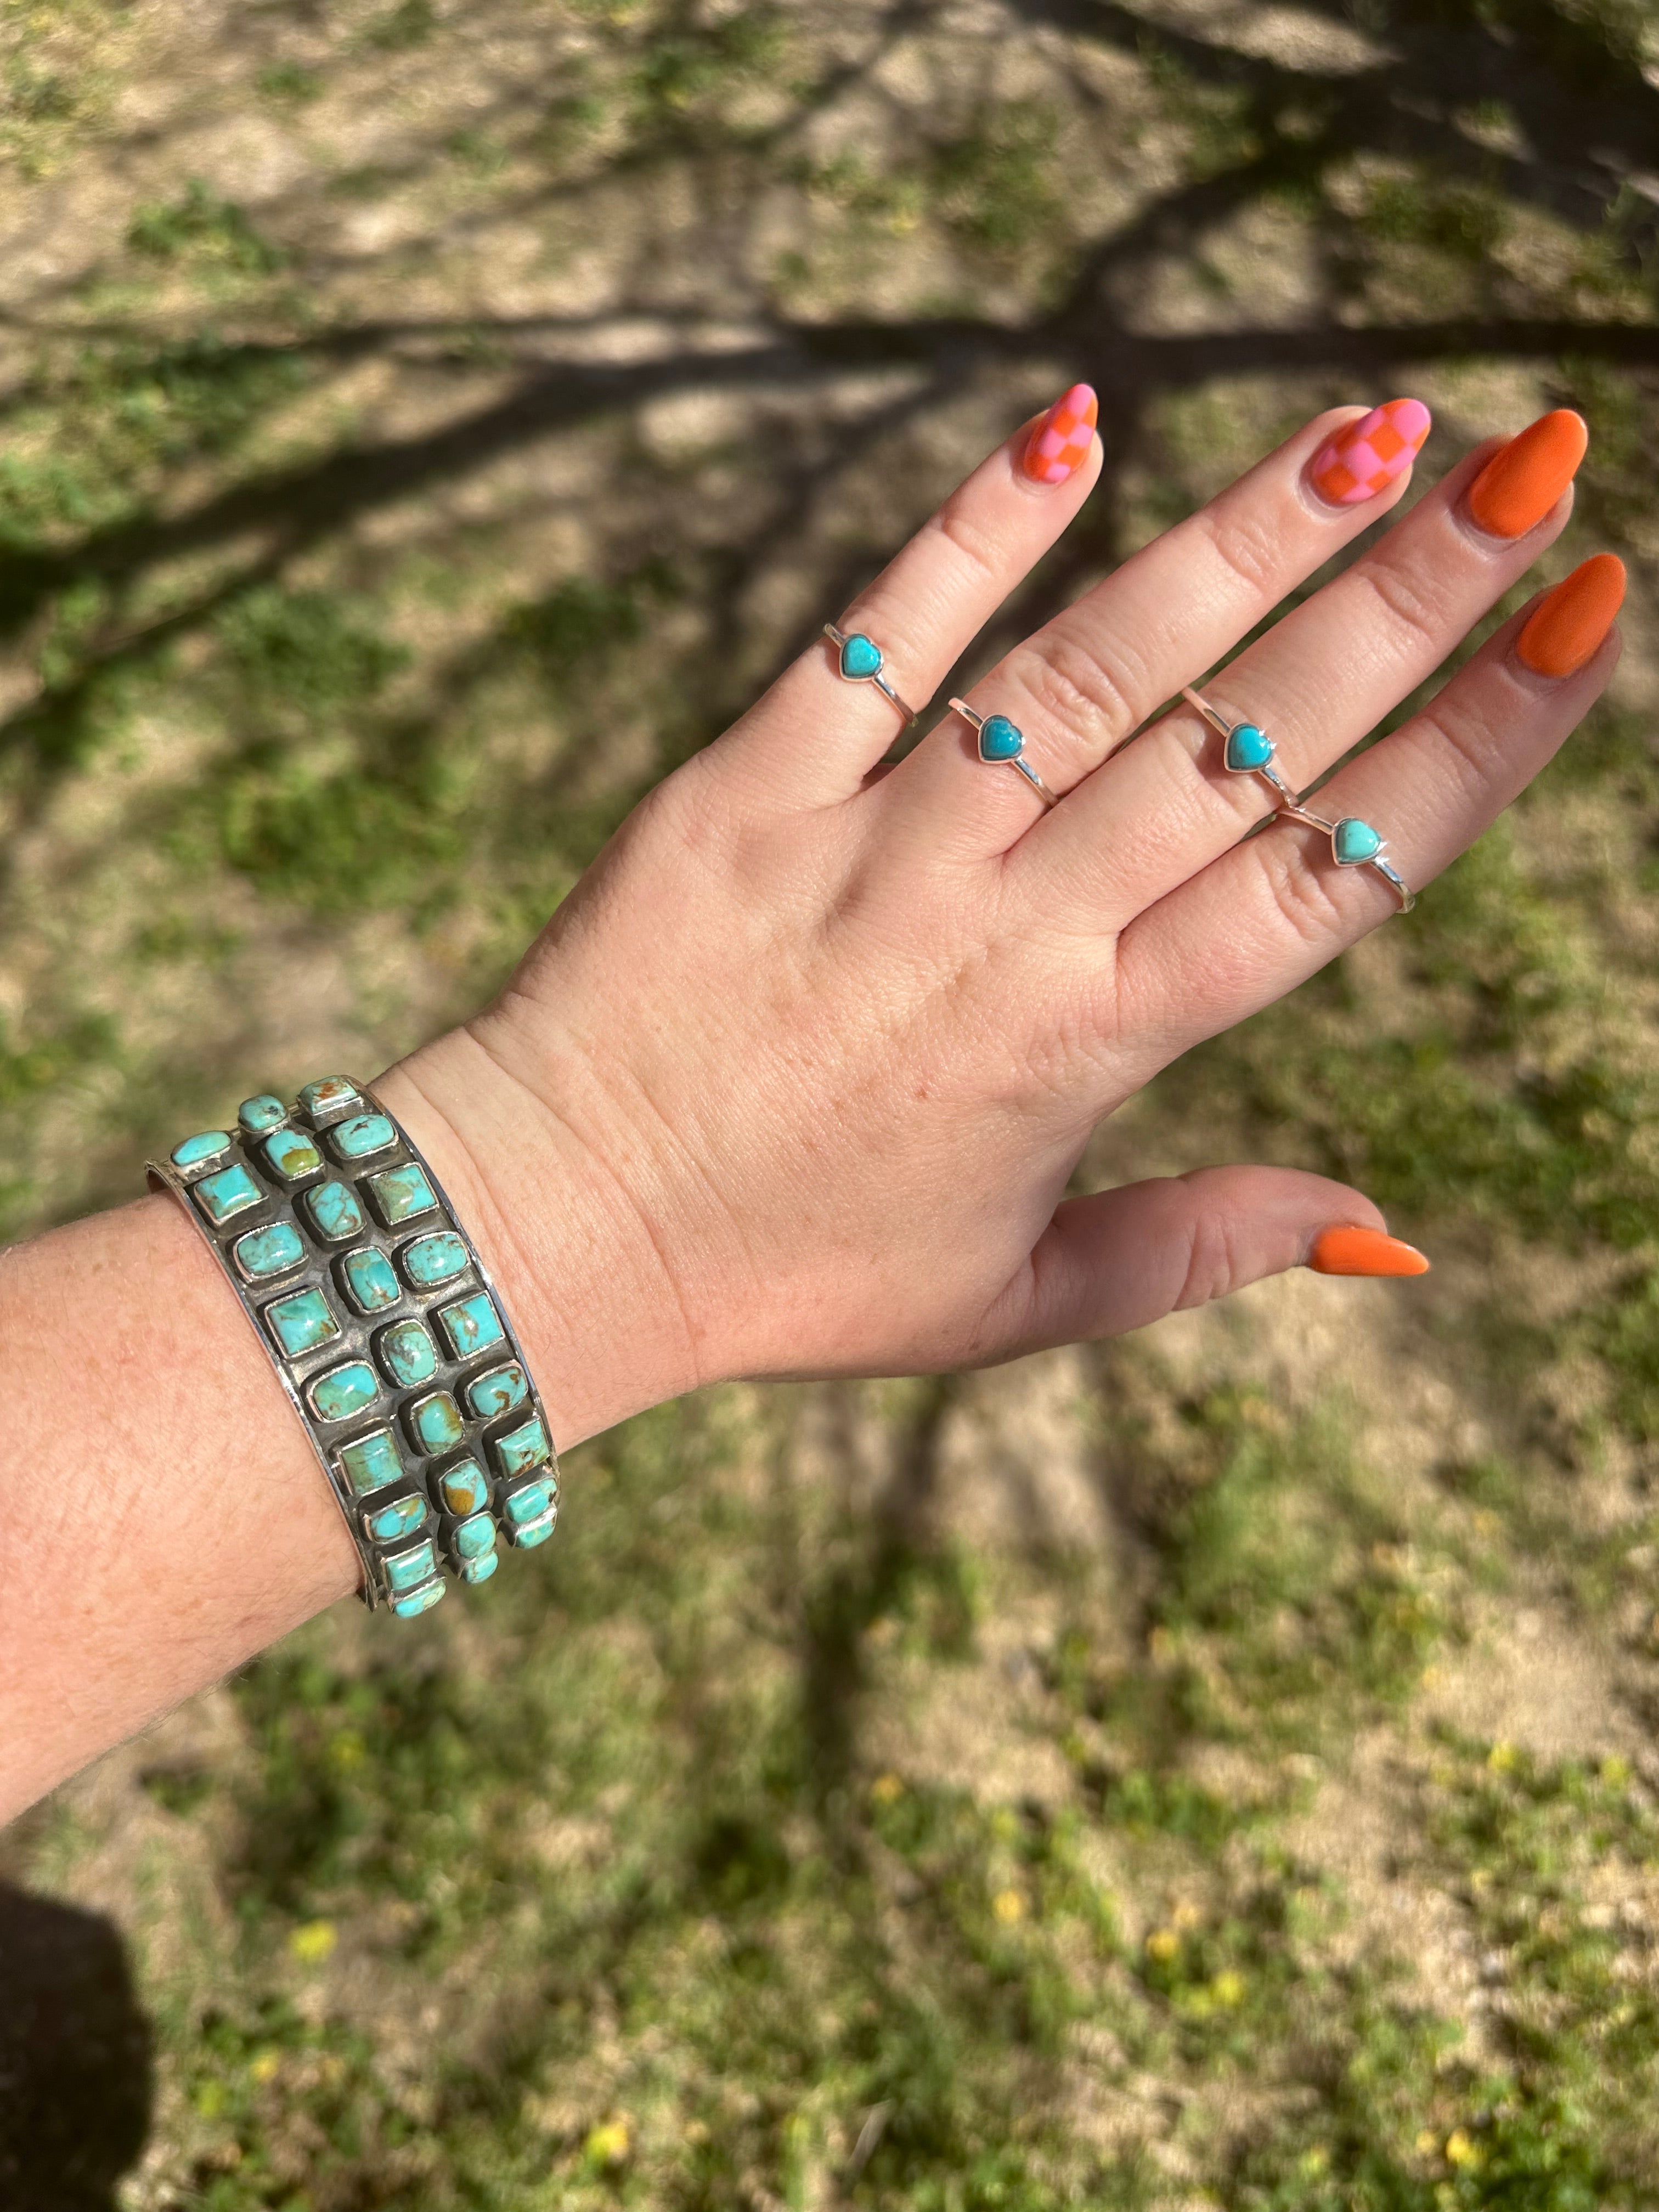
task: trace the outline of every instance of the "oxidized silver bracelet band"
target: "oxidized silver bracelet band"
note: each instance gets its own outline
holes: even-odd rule
[[[520,1548],[541,1544],[553,1533],[557,1510],[557,1462],[548,1419],[500,1297],[429,1165],[368,1088],[336,1076],[306,1086],[292,1109],[269,1093],[242,1101],[234,1128],[193,1134],[147,1169],[152,1185],[172,1191],[206,1237],[270,1357],[333,1489],[362,1561],[362,1601],[408,1618],[427,1611],[444,1595],[443,1570],[472,1584],[496,1571],[498,1533]]]

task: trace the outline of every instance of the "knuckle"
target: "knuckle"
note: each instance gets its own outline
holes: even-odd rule
[[[1075,638],[1056,634],[1023,655],[1017,672],[1021,684],[1042,710],[1070,734],[1097,751],[1126,736],[1139,720],[1131,696],[1134,683],[1109,671],[1097,655]]]
[[[1261,848],[1260,860],[1269,896],[1281,925],[1297,942],[1324,957],[1353,933],[1352,923],[1335,892],[1335,868],[1320,866],[1318,859],[1306,848],[1304,839],[1269,833],[1255,841]]]
[[[1445,611],[1434,590],[1403,563],[1379,557],[1365,572],[1367,586],[1393,622],[1412,636],[1430,645],[1438,655],[1445,647],[1447,625]]]
[[[995,585],[1000,591],[1006,586],[1007,562],[1000,555],[996,539],[973,521],[957,496],[953,495],[934,518],[934,528],[944,540],[981,581]]]
[[[1471,708],[1459,708],[1455,702],[1437,701],[1416,718],[1417,731],[1436,744],[1444,756],[1444,765],[1455,776],[1461,787],[1460,796],[1468,799],[1488,790],[1492,778],[1492,726],[1485,715]]]
[[[1249,518],[1242,514],[1221,515],[1206,508],[1198,518],[1206,539],[1224,568],[1244,586],[1252,598],[1266,595],[1274,602],[1281,596],[1284,556],[1278,533],[1266,518]]]
[[[1177,1310],[1186,1310],[1230,1295],[1243,1279],[1237,1223],[1229,1212],[1194,1208],[1189,1224],[1188,1252],[1182,1285],[1175,1304]]]
[[[1085,987],[1045,1007],[1041,1021],[1034,1024],[1024,1046],[1024,1075],[1043,1102],[1074,1104],[1080,1097],[1095,1096],[1113,1063],[1115,1022],[1109,1005],[1097,988]]]

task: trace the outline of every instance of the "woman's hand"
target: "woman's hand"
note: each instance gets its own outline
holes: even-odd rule
[[[697,1382],[736,1375],[896,1372],[981,1363],[1129,1328],[1309,1259],[1322,1232],[1346,1224],[1374,1234],[1326,1245],[1332,1269],[1407,1273],[1413,1262],[1363,1195],[1309,1173],[1228,1166],[1060,1202],[1092,1127],[1181,1052],[1275,1000],[1397,909],[1395,894],[1373,868],[1334,866],[1328,838],[1288,822],[1242,842],[1270,810],[1263,782],[1224,768],[1221,739],[1184,703],[1124,742],[1185,684],[1272,735],[1285,783],[1305,790],[1426,678],[1565,526],[1583,428],[1565,414],[1471,455],[1363,557],[1206,681],[1291,590],[1401,497],[1428,419],[1416,402],[1328,413],[1014,649],[974,688],[971,703],[1024,729],[1030,763],[1062,799],[1050,811],[1021,775],[981,763],[966,720],[947,712],[899,765],[878,774],[899,719],[875,687],[842,681],[831,645],[813,645],[730,732],[669,778],[635,811],[485,1014],[404,1062],[383,1087],[436,1161],[495,1267],[564,1437],[574,1439]],[[1601,556],[1498,634],[1426,710],[1340,772],[1316,805],[1376,824],[1405,882],[1427,885],[1548,761],[1610,676],[1622,570]],[[877,641],[896,690],[919,708],[1088,496],[1100,466],[1091,396],[1081,387],[981,465],[839,622]]]
[[[1237,1167],[1060,1202],[1092,1125],[1176,1054],[1284,992],[1391,912],[1395,895],[1372,867],[1334,868],[1327,837],[1286,822],[1242,842],[1270,796],[1256,775],[1226,772],[1219,740],[1188,707],[1130,732],[1259,623],[1287,591],[1398,495],[1413,445],[1348,411],[1322,420],[1011,653],[974,695],[1026,730],[1033,769],[1063,797],[1050,811],[1021,775],[978,762],[965,720],[948,714],[890,774],[874,774],[897,724],[878,691],[841,681],[827,646],[806,652],[749,715],[637,809],[487,1013],[393,1069],[382,1088],[435,1165],[501,1285],[563,1442],[714,1376],[952,1366],[1131,1327],[1297,1261],[1375,1267],[1401,1257],[1361,1196],[1306,1174]],[[30,1541],[0,1550],[0,1817],[357,1584],[358,1557],[307,1440],[199,1236],[169,1198],[153,1196],[0,1255],[0,1385],[18,1413],[0,1503]],[[1225,718],[1266,726],[1287,784],[1304,789],[1422,679],[1561,527],[1583,425],[1557,415],[1492,456],[1474,455],[1373,550],[1207,683]],[[1427,884],[1549,757],[1608,676],[1621,570],[1601,556],[1492,640],[1425,712],[1336,775],[1319,806],[1376,823],[1407,884]],[[842,620],[883,647],[895,686],[920,705],[1088,494],[1098,462],[1091,432],[1036,480],[1020,438],[991,458]]]

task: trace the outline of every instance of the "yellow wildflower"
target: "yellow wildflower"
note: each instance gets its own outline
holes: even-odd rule
[[[596,2125],[588,2132],[584,2147],[586,2158],[593,2165],[609,2166],[619,2165],[628,2158],[631,2145],[630,2131],[626,2119],[619,2118]]]
[[[331,1956],[337,1946],[337,1931],[332,1921],[319,1919],[301,1924],[290,1933],[288,1948],[295,1959],[303,1964],[320,1964]]]

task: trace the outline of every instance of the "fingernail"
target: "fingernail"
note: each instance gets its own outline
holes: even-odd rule
[[[1336,434],[1316,455],[1309,468],[1310,482],[1325,500],[1337,505],[1356,504],[1382,491],[1409,468],[1428,434],[1432,422],[1429,409],[1413,398],[1400,398],[1382,405]]]
[[[1033,482],[1056,485],[1067,480],[1087,459],[1091,449],[1098,411],[1097,395],[1090,386],[1079,382],[1066,392],[1033,428],[1023,457],[1024,473]]]
[[[1566,677],[1584,665],[1594,655],[1610,630],[1625,597],[1626,574],[1623,562],[1612,554],[1600,553],[1589,558],[1544,598],[1527,621],[1516,642],[1516,656],[1534,673],[1550,678]]]
[[[1418,1275],[1429,1271],[1431,1263],[1422,1253],[1408,1244],[1376,1229],[1355,1226],[1335,1226],[1321,1232],[1314,1243],[1306,1264],[1312,1271],[1332,1276],[1401,1277]]]
[[[1528,532],[1552,510],[1577,472],[1588,447],[1588,429],[1581,416],[1565,408],[1543,416],[1519,434],[1492,458],[1470,487],[1466,499],[1470,515],[1483,530],[1503,539],[1514,539]]]

